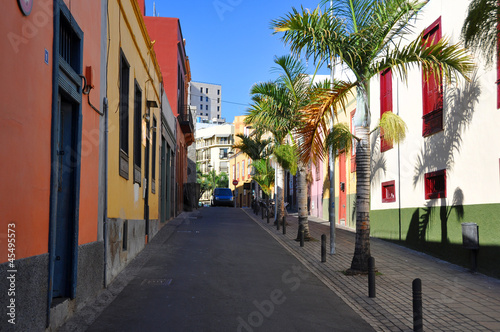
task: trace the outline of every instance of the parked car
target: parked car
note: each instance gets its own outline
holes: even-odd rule
[[[234,207],[234,202],[233,195],[231,189],[227,188],[215,188],[211,199],[211,205],[214,206],[229,206]]]

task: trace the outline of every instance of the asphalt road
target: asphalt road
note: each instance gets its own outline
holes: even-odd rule
[[[374,330],[348,306],[240,209],[220,207],[202,208],[177,228],[174,234],[163,243],[158,251],[143,267],[136,276],[104,311],[91,326],[88,331],[284,331],[370,331]]]

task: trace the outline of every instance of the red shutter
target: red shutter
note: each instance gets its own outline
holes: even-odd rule
[[[392,107],[392,73],[391,69],[389,69],[380,74],[380,101],[381,105],[380,110],[380,117],[382,117],[383,113],[388,112],[392,112],[393,108]],[[386,151],[394,147],[384,139],[384,135],[381,130],[380,140],[381,138],[381,152]]]
[[[423,136],[429,136],[443,129],[443,94],[442,83],[436,80],[432,72],[426,74],[423,71],[422,76],[423,108]],[[441,17],[428,28],[424,32],[424,42],[426,47],[434,45],[442,38],[441,27]]]

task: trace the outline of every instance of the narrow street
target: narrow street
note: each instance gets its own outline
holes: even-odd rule
[[[371,327],[267,233],[253,221],[240,209],[217,207],[210,207],[194,212],[177,227],[170,237],[163,241],[131,281],[90,327],[87,331],[372,331]]]

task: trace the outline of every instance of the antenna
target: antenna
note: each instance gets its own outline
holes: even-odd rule
[[[155,2],[153,2],[153,17],[154,17],[158,16],[156,14],[156,9]]]

